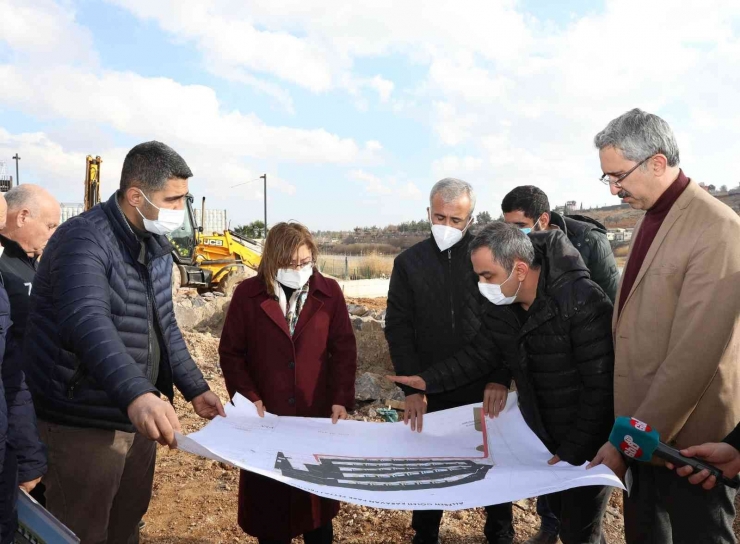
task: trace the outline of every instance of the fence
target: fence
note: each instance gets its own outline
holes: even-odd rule
[[[362,256],[338,255],[320,255],[318,259],[317,266],[322,273],[338,278],[348,280],[369,279],[386,278],[390,277],[393,267],[394,256],[386,255],[371,254]]]

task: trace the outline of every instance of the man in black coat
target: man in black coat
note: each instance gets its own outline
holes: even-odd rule
[[[19,486],[30,492],[37,484],[47,468],[45,449],[39,438],[33,404],[25,382],[23,367],[22,345],[18,343],[18,336],[15,332],[16,326],[11,319],[15,317],[15,310],[11,307],[6,287],[11,286],[13,281],[3,269],[0,273],[0,473],[0,543],[5,544],[13,542],[17,526],[17,512],[16,505]],[[0,195],[0,230],[6,224],[6,203],[4,198]],[[0,263],[5,259],[5,252],[13,249],[7,240],[0,237]]]
[[[614,255],[607,237],[606,228],[596,220],[582,215],[563,216],[551,210],[547,195],[540,189],[534,186],[520,186],[509,192],[502,201],[502,209],[505,221],[522,229],[525,233],[558,229],[564,232],[572,244],[580,253],[591,275],[591,279],[601,287],[613,303],[615,299],[620,276]]]
[[[61,212],[59,203],[47,190],[37,185],[25,184],[11,188],[4,196],[8,207],[7,220],[4,228],[0,229],[0,242],[5,250],[0,257],[0,273],[11,304],[11,317],[13,325],[9,333],[13,338],[14,345],[19,346],[18,355],[22,351],[30,302],[31,289],[38,263],[38,258],[59,224]],[[40,475],[32,460],[43,457],[45,467],[45,455],[33,454],[22,454],[18,477],[20,482],[30,482],[39,479]],[[44,487],[42,483],[33,489],[32,496],[44,505]],[[10,488],[15,486],[12,482],[0,480],[0,488]],[[35,444],[41,446],[37,438]],[[30,395],[26,390],[23,395]]]
[[[492,304],[488,305],[478,337],[458,353],[410,378],[394,378],[400,383],[430,392],[456,389],[503,366],[511,372],[517,387],[520,408],[525,421],[553,454],[550,465],[562,461],[578,466],[593,458],[609,434],[613,421],[613,349],[611,333],[612,304],[601,288],[592,281],[581,257],[562,232],[551,231],[526,235],[514,226],[497,222],[485,227],[470,244],[473,267],[480,280],[479,290]],[[595,544],[601,541],[601,522],[610,494],[610,488],[590,486],[571,489],[546,496],[549,506],[561,521],[561,540],[566,544]],[[487,389],[484,407],[486,414],[495,415],[503,408],[505,401],[493,397]]]
[[[176,152],[160,142],[149,142],[133,147],[124,160],[119,191],[104,203],[62,225],[47,244],[34,282],[25,345],[29,386],[33,394],[42,438],[49,448],[49,470],[45,479],[47,508],[86,543],[125,543],[137,541],[138,527],[151,498],[157,442],[174,448],[179,423],[171,403],[176,385],[200,416],[208,419],[224,414],[220,399],[211,391],[189,353],[175,319],[171,291],[172,247],[164,235],[182,225],[191,170]]]
[[[464,181],[447,178],[436,183],[431,192],[428,211],[433,236],[410,248],[396,258],[390,282],[385,333],[394,367],[398,375],[414,375],[456,353],[475,337],[480,327],[483,304],[469,257],[468,248],[472,237],[468,230],[473,218],[475,195],[471,186]],[[487,382],[495,380],[486,375],[478,380],[456,390],[444,393],[425,395],[423,391],[405,388],[406,398],[404,421],[414,431],[422,432],[424,413],[481,402]],[[490,543],[511,544],[514,535],[511,508],[511,504],[488,507],[485,534]],[[413,515],[412,526],[416,532],[414,544],[438,543],[442,511],[415,511]],[[509,390],[507,384],[498,386],[502,394]]]

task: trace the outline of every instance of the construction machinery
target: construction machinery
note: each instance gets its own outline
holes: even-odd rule
[[[93,207],[100,202],[100,177],[99,177],[102,160],[100,156],[94,158],[89,155],[85,158],[87,163],[86,170],[84,200],[84,211],[88,211]]]
[[[173,291],[182,286],[197,288],[200,293],[215,291],[230,296],[238,283],[249,277],[254,276],[261,260],[262,246],[257,242],[225,228],[219,232],[204,232],[204,225],[198,226],[193,207],[194,196],[187,195],[185,221],[181,227],[167,236],[173,247]],[[103,160],[99,157],[87,156],[85,183],[84,211],[88,210],[100,202],[100,166]],[[201,221],[205,225],[205,198],[203,198]]]
[[[204,232],[203,226],[198,227],[193,207],[193,196],[188,194],[185,220],[182,226],[168,236],[174,248],[173,255],[175,266],[173,273],[173,289],[180,287],[195,287],[200,292],[216,291],[230,296],[237,285],[245,279],[255,275],[261,261],[262,247],[257,241],[246,238],[233,231],[226,229],[219,232]],[[206,216],[205,199],[203,197],[201,217],[203,223]]]

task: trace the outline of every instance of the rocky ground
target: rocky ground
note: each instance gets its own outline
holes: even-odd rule
[[[237,525],[238,469],[175,450],[159,447],[153,498],[142,534],[142,544],[201,544],[256,543],[256,539],[246,536]],[[410,528],[411,513],[345,505],[335,523],[335,541],[350,544],[393,544],[410,542],[413,534]],[[208,324],[198,331],[184,330],[185,340],[213,390],[226,402],[228,398],[218,363],[218,317],[207,316]],[[478,509],[447,513],[443,520],[441,538],[445,544],[481,544],[487,542],[483,536],[484,511]],[[382,330],[366,326],[358,335],[360,360],[358,376],[368,371],[381,375],[392,371]],[[523,542],[537,531],[538,523],[533,499],[517,502],[514,508],[517,543]],[[606,539],[609,544],[624,543],[620,494],[614,493],[605,518]],[[198,430],[204,423],[194,415],[190,405],[178,396],[175,406],[185,434]],[[365,401],[350,417],[379,422],[375,409],[385,404],[381,401]],[[373,307],[362,301],[367,310],[382,311],[384,300]],[[355,304],[361,301],[348,301]]]

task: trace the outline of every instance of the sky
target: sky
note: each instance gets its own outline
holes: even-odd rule
[[[475,185],[479,210],[498,216],[502,197],[516,185],[535,184],[547,192],[553,207],[571,199],[588,207],[619,203],[598,180],[601,174],[593,138],[611,119],[636,106],[659,115],[671,124],[680,146],[682,167],[689,177],[708,184],[736,186],[740,177],[725,161],[740,156],[740,2],[733,0],[457,0],[376,0],[362,3],[321,0],[107,0],[0,0],[0,160],[15,175],[14,153],[20,154],[20,181],[45,185],[63,202],[82,202],[86,154],[102,156],[101,183],[106,197],[117,189],[123,159],[130,147],[147,140],[162,140],[183,155],[194,173],[189,187],[198,202],[205,195],[208,208],[227,209],[232,227],[262,218],[264,193],[259,175],[267,173],[268,223],[297,219],[313,230],[346,229],[424,219],[431,185],[445,176],[459,177]]]

